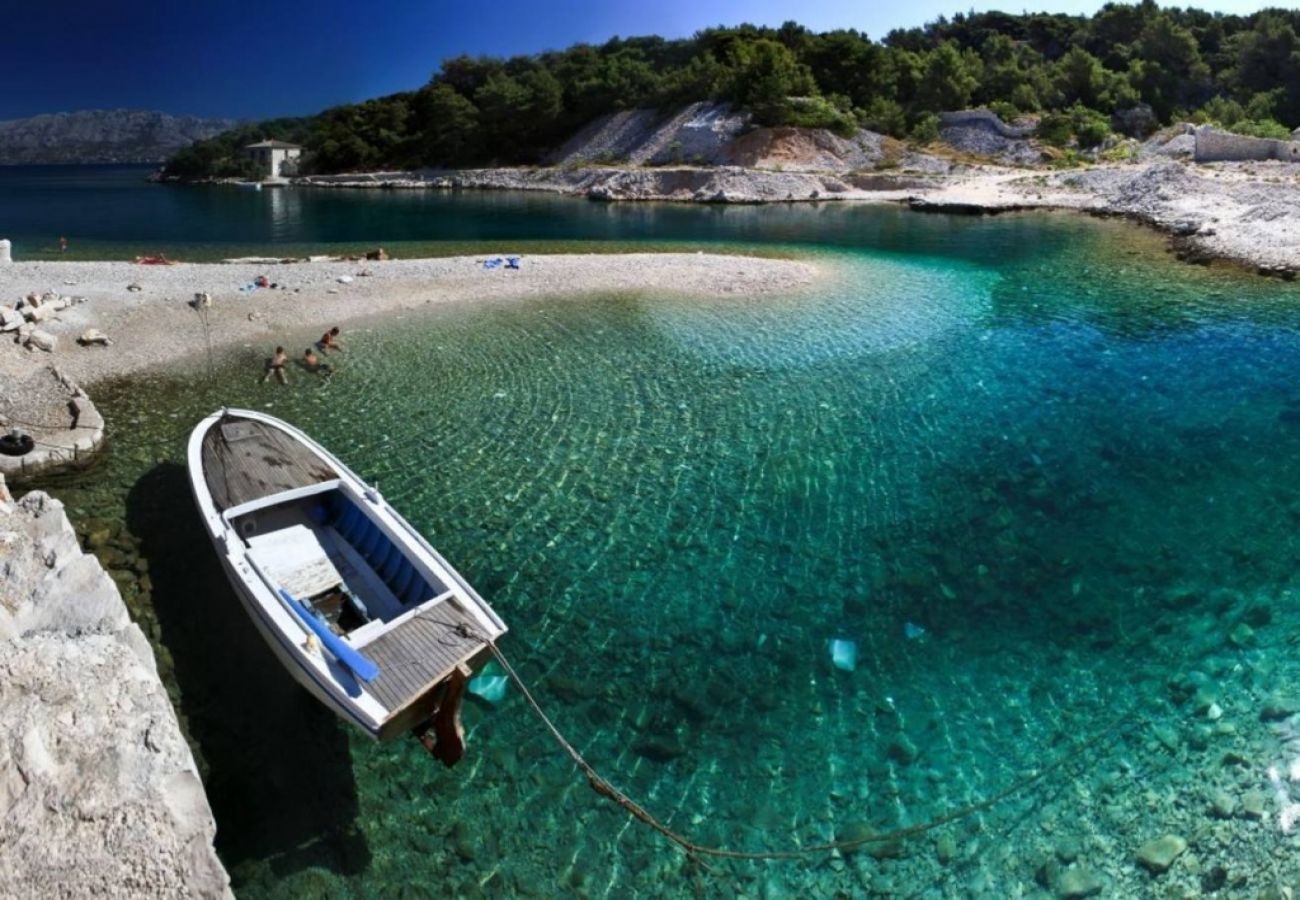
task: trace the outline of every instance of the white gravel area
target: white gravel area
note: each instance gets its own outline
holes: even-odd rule
[[[147,266],[124,262],[19,262],[0,266],[0,305],[10,305],[28,293],[49,291],[87,299],[42,322],[41,328],[58,336],[58,347],[51,353],[23,348],[8,339],[0,339],[0,376],[14,378],[50,362],[84,385],[186,358],[202,359],[210,332],[215,347],[254,343],[270,351],[293,335],[322,332],[331,326],[388,313],[416,310],[433,304],[517,299],[533,296],[625,292],[755,296],[786,293],[807,287],[818,278],[819,268],[811,262],[701,253],[697,254],[542,255],[522,257],[519,269],[483,267],[484,256],[372,262],[224,263]],[[81,347],[75,339],[88,328],[101,330],[114,342],[108,347]],[[191,302],[198,291],[210,294],[207,331]],[[261,274],[280,288],[241,292]]]

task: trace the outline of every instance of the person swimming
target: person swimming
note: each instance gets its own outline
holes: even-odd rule
[[[274,354],[267,364],[267,371],[261,383],[266,383],[273,375],[283,384],[288,384],[287,375],[285,370],[288,362],[288,357],[283,346],[277,346]]]
[[[302,362],[305,368],[309,371],[315,372],[323,376],[328,376],[333,374],[334,370],[330,363],[321,361],[320,357],[309,347],[304,352]]]
[[[337,350],[341,351],[345,349],[338,340],[340,329],[337,325],[332,328],[323,334],[317,345],[322,351]]]

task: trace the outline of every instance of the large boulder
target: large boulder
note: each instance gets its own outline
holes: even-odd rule
[[[193,759],[156,671],[152,650],[140,629],[131,622],[115,585],[93,556],[84,555],[60,503],[39,491],[12,502],[0,481],[0,564],[5,590],[0,592],[0,896],[70,897],[87,895],[229,897],[228,878],[212,847],[215,825]]]
[[[37,328],[32,330],[27,337],[25,342],[26,346],[45,351],[46,352],[52,352],[56,349],[58,341],[57,336],[47,331]]]
[[[1140,103],[1130,108],[1116,111],[1112,114],[1111,125],[1113,130],[1127,136],[1139,139],[1144,139],[1155,132],[1159,127],[1159,121],[1150,106],[1144,103]]]

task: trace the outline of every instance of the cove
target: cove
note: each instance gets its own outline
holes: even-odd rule
[[[826,896],[883,893],[1005,896],[1070,851],[1122,896],[1150,883],[1132,855],[1149,838],[1204,825],[1203,792],[1259,783],[1287,754],[1260,710],[1296,679],[1295,526],[1300,516],[1300,290],[1226,269],[1185,267],[1163,255],[1157,237],[1126,225],[1053,214],[965,220],[872,209],[672,210],[692,223],[677,239],[738,241],[811,256],[829,270],[814,294],[757,301],[626,294],[467,304],[354,332],[331,382],[297,373],[291,386],[257,385],[259,348],[236,348],[219,361],[97,386],[94,396],[111,424],[111,451],[98,470],[56,486],[74,518],[124,519],[149,569],[133,601],[152,626],[218,817],[218,846],[240,896],[733,896]],[[502,703],[468,710],[470,756],[455,771],[435,767],[412,742],[374,745],[347,732],[282,673],[230,594],[195,517],[182,469],[184,438],[199,417],[224,404],[266,409],[305,428],[370,480],[478,587],[512,628],[504,647],[560,727],[596,767],[674,828],[701,842],[751,850],[814,843],[915,825],[988,798],[1060,758],[1067,761],[1021,792],[922,837],[816,861],[697,865],[591,793],[511,689]],[[1231,847],[1234,865],[1260,868],[1284,841],[1274,809]],[[857,644],[856,669],[836,669],[828,645],[836,638]],[[1224,715],[1211,721],[1192,695],[1212,689]]]

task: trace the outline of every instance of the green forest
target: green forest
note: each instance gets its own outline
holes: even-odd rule
[[[847,136],[862,127],[924,144],[935,137],[938,111],[985,106],[1007,119],[1026,114],[1039,115],[1039,134],[1053,143],[1092,146],[1105,140],[1116,112],[1149,106],[1151,114],[1128,118],[1157,125],[1182,120],[1212,122],[1242,133],[1282,137],[1300,122],[1300,11],[1268,10],[1245,17],[1143,4],[1108,4],[1094,15],[974,13],[943,17],[920,28],[892,31],[878,41],[853,29],[815,33],[791,21],[775,29],[745,25],[708,29],[683,40],[635,37],[506,59],[462,56],[444,61],[427,84],[416,90],[333,108],[311,117],[265,121],[238,128],[183,150],[167,163],[166,174],[182,177],[254,177],[257,173],[238,151],[248,143],[271,137],[305,145],[301,171],[323,173],[416,167],[533,163],[598,115],[634,108],[674,109],[698,100],[726,101],[751,111],[756,124],[822,127]]]

